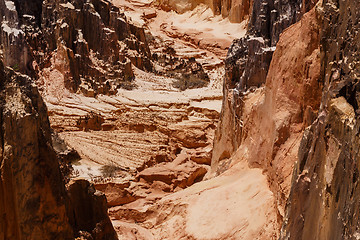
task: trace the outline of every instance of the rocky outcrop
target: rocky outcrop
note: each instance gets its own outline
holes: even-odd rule
[[[51,134],[45,106],[35,86],[30,83],[30,79],[26,76],[17,74],[9,69],[4,69],[2,63],[0,67],[1,91],[1,124],[2,128],[1,135],[1,145],[0,200],[0,213],[2,217],[0,223],[0,239],[69,239],[73,237],[73,231],[68,221],[66,210],[66,192],[56,155],[51,145]]]
[[[359,135],[359,119],[358,115],[359,101],[358,91],[359,59],[358,51],[360,47],[359,42],[359,5],[353,1],[334,1],[324,0],[320,9],[323,16],[323,21],[321,33],[322,65],[322,72],[321,77],[325,83],[322,95],[321,107],[316,121],[306,130],[301,142],[299,153],[299,159],[294,170],[291,193],[287,205],[286,217],[283,226],[280,239],[359,239],[359,201],[358,197],[359,189],[359,165],[358,161]]]
[[[62,82],[62,87],[72,92],[80,92],[87,96],[94,96],[98,94],[114,94],[123,82],[130,82],[134,77],[132,65],[144,70],[151,70],[150,52],[143,28],[129,22],[124,14],[109,1],[101,0],[83,1],[79,0],[73,1],[49,1],[43,1],[40,29],[31,28],[27,32],[27,37],[34,53],[37,65],[36,69],[40,77],[40,82],[46,89],[46,85],[57,85],[56,80]]]
[[[251,91],[265,84],[273,54],[281,32],[301,18],[306,9],[302,9],[302,1],[297,1],[293,2],[287,1],[261,1],[257,0],[253,2],[252,13],[248,27],[248,31],[245,37],[234,41],[230,48],[225,62],[226,71],[224,81],[224,94],[222,111],[214,145],[213,161],[215,166],[218,161],[229,157],[241,144],[241,136],[242,120],[241,116],[242,112],[242,95],[249,90]],[[227,129],[232,129],[231,134],[226,134]],[[226,146],[224,150],[221,146]]]
[[[26,36],[24,31],[20,27],[19,21],[19,16],[15,6],[15,2],[11,1],[0,0],[0,17],[1,21],[0,34],[0,58],[6,66],[9,66],[15,70],[20,71],[24,73],[30,73],[31,69],[31,62],[32,60],[28,45],[26,43]]]
[[[198,6],[202,4],[210,7],[215,15],[220,15],[225,18],[228,18],[230,22],[239,23],[249,18],[251,11],[253,0],[180,0],[182,1],[176,0],[155,0],[154,5],[159,7],[164,10],[167,11],[173,10],[181,14],[187,11],[190,11],[194,9]]]
[[[215,14],[220,14],[224,17],[227,17],[230,21],[235,23],[239,23],[249,18],[252,9],[253,1],[254,0],[213,0],[211,6]]]
[[[90,239],[97,240],[113,240],[118,239],[117,235],[107,214],[107,201],[104,194],[95,190],[94,186],[87,181],[79,179],[81,180],[71,180],[67,188],[69,195],[70,203],[71,203],[68,209],[70,222],[75,232],[77,232],[81,237],[91,236]]]
[[[229,81],[229,74],[225,78],[225,96],[223,103],[221,122],[217,131],[214,145],[212,162],[211,166],[213,175],[219,175],[238,164],[247,164],[251,167],[263,169],[268,181],[269,188],[274,194],[275,203],[279,227],[284,216],[286,201],[290,193],[293,165],[297,160],[297,152],[304,129],[313,122],[320,106],[323,83],[320,77],[320,39],[319,35],[320,27],[319,13],[314,9],[304,15],[299,22],[286,29],[281,35],[271,59],[269,69],[265,75],[266,79],[265,85],[258,88],[242,89],[237,86],[238,82]],[[231,55],[232,51],[228,51],[235,62],[236,57]]]
[[[245,37],[241,39],[235,40],[230,48],[226,62],[227,69],[226,84],[229,89],[236,87],[239,91],[245,91],[253,86],[258,87],[264,84],[272,57],[274,51],[280,35],[285,29],[299,20],[304,13],[301,9],[302,1],[274,1],[258,0],[253,2],[252,12],[248,27],[248,31]]]
[[[1,124],[2,128],[1,135],[2,149],[0,173],[0,213],[2,217],[0,223],[0,239],[72,239],[87,230],[94,239],[117,239],[115,232],[107,215],[106,200],[105,196],[91,190],[89,183],[84,183],[77,187],[76,194],[83,192],[83,199],[75,198],[73,192],[74,184],[70,184],[69,190],[66,190],[63,176],[60,170],[59,161],[57,154],[52,145],[51,133],[45,105],[35,86],[31,83],[31,79],[25,75],[18,74],[9,68],[5,69],[1,63],[0,68],[0,78],[2,82],[1,91]],[[96,214],[96,217],[89,219],[85,216],[77,213],[80,205],[84,211]],[[92,204],[91,208],[84,204],[83,200]],[[80,224],[85,218],[87,222]]]
[[[212,0],[165,0],[157,0],[152,3],[156,6],[157,6],[166,11],[168,11],[173,10],[180,14],[185,12],[188,11],[192,10],[201,4],[206,4],[204,5],[211,6],[212,4]]]
[[[196,57],[191,57],[188,59],[178,56],[176,50],[172,47],[167,44],[163,44],[166,45],[163,47],[161,52],[156,52],[152,55],[157,64],[163,68],[156,71],[160,74],[177,80],[173,84],[173,86],[181,90],[199,88],[207,86],[210,81],[208,74],[204,70],[203,66],[194,58]]]
[[[68,158],[77,157],[75,153],[63,146],[51,131],[46,107],[33,80],[24,73],[35,74],[29,62],[32,56],[27,50],[31,50],[27,30],[38,28],[39,9],[35,7],[38,2],[25,3],[21,1],[0,1],[2,23],[0,32],[1,36],[0,44],[2,51],[0,66],[0,118],[1,126],[0,137],[1,141],[0,174],[0,239],[72,239],[81,235],[86,231],[88,233],[85,239],[117,239],[114,229],[107,214],[106,201],[105,196],[91,190],[89,183],[80,185],[77,189],[77,193],[84,193],[80,196],[92,203],[91,208],[83,204],[82,200],[73,196],[72,183],[67,190],[63,173],[68,173],[63,164]],[[85,216],[77,213],[80,205],[84,206],[85,211],[93,212],[97,216],[88,220],[85,224],[80,224]],[[31,24],[25,23],[28,19],[32,20]],[[26,14],[35,14],[31,16]]]

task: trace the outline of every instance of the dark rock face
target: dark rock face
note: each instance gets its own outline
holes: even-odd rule
[[[26,20],[27,16],[33,16],[35,21],[34,20],[35,25],[40,26],[41,22],[42,6],[43,0],[34,0],[30,1],[24,0],[14,0],[15,5],[20,18],[20,24],[24,23]]]
[[[25,32],[21,30],[19,22],[19,18],[17,10],[14,2],[10,1],[0,0],[0,17],[1,21],[0,32],[0,60],[2,60],[5,66],[9,66],[15,70],[20,71],[24,73],[31,73],[31,67],[30,65],[32,60],[28,45],[26,43],[26,37]]]
[[[47,109],[32,79],[24,73],[34,74],[29,63],[32,57],[29,53],[31,43],[27,30],[37,28],[35,18],[24,14],[37,12],[30,2],[22,5],[20,1],[14,2],[0,0],[0,16],[2,20],[0,31],[0,48],[2,53],[0,61],[0,121],[1,125],[0,140],[0,240],[36,239],[73,239],[87,231],[87,239],[117,239],[114,229],[107,214],[105,197],[91,190],[90,184],[85,182],[76,188],[82,198],[75,198],[70,184],[69,190],[65,189],[64,168],[60,166],[59,160],[66,161],[66,157],[72,157],[71,150],[64,148],[52,135],[48,118]],[[84,215],[76,213],[75,208],[79,208],[80,205],[84,211],[95,214],[93,218],[83,219]],[[31,19],[33,23],[20,26],[21,19]],[[83,205],[82,200],[89,201],[90,205]],[[24,15],[19,19],[20,12]],[[76,154],[72,153],[75,158]]]
[[[45,106],[35,86],[30,83],[30,79],[26,76],[17,74],[9,69],[5,70],[1,63],[0,69],[1,89],[1,147],[0,188],[0,213],[2,217],[0,223],[0,239],[71,239],[73,232],[68,220],[66,212],[66,192],[56,155],[51,145],[51,134]]]
[[[280,239],[358,239],[360,235],[359,230],[359,195],[360,191],[359,184],[359,133],[360,129],[359,120],[359,95],[358,78],[360,69],[358,65],[360,57],[359,52],[360,48],[359,35],[360,25],[358,20],[360,16],[360,7],[357,1],[324,0],[320,10],[323,14],[323,23],[321,35],[322,63],[322,77],[325,83],[322,95],[322,102],[317,120],[304,134],[299,152],[299,160],[294,171],[291,193],[287,205],[286,217],[282,229]]]
[[[252,86],[258,87],[265,83],[267,73],[272,57],[274,51],[280,35],[282,31],[299,20],[305,11],[301,11],[303,2],[300,0],[278,0],[274,1],[268,0],[254,0],[253,5],[252,12],[248,27],[248,31],[245,37],[241,39],[235,40],[229,50],[226,62],[226,79],[229,85],[228,88],[236,88],[241,91],[245,91]]]
[[[68,1],[54,1],[48,0],[43,3],[40,38],[33,42],[33,49],[39,53],[36,58],[40,68],[47,67],[51,62],[52,53],[56,50],[60,56],[59,57],[65,60],[61,67],[65,69],[65,87],[73,92],[80,91],[86,95],[107,94],[114,94],[122,81],[131,81],[134,77],[132,72],[131,63],[137,67],[144,70],[151,70],[152,66],[150,62],[150,51],[145,36],[144,29],[129,23],[124,14],[120,13],[119,9],[112,5],[109,1],[99,0],[86,1],[80,0]],[[43,40],[40,46],[35,45],[39,42],[39,40]]]
[[[117,239],[116,233],[113,227],[107,214],[107,202],[106,198],[104,194],[96,190],[88,181],[84,180],[76,180],[70,182],[68,188],[70,199],[71,204],[69,210],[68,208],[70,219],[71,224],[73,227],[75,232],[78,232],[80,236],[87,232],[91,235],[93,240],[112,240]]]
[[[54,149],[52,145],[51,133],[45,105],[35,86],[31,83],[31,79],[25,75],[18,74],[9,68],[5,69],[1,62],[0,71],[1,87],[0,91],[1,111],[1,137],[0,192],[0,239],[72,239],[85,231],[89,233],[92,239],[117,239],[115,231],[107,214],[106,200],[105,196],[95,192],[89,182],[81,181],[69,184],[68,190],[65,189],[64,177],[60,170],[58,154]],[[91,214],[91,218],[87,215],[83,213]]]
[[[100,0],[85,1],[81,0],[67,1],[53,1],[49,0],[25,1],[21,0],[11,1],[0,0],[0,16],[1,20],[0,41],[4,64],[22,72],[37,77],[39,72],[45,68],[57,69],[64,73],[65,87],[73,92],[80,91],[86,95],[107,94],[114,94],[121,83],[131,81],[134,77],[131,64],[147,72],[153,69],[150,60],[151,56],[143,28],[130,23],[120,11],[108,1]],[[34,73],[32,64],[33,59],[36,63],[35,72]]]

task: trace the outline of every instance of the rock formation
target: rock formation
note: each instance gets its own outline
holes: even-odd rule
[[[27,41],[26,32],[26,27],[33,27],[40,22],[37,19],[40,9],[38,2],[25,3],[20,1],[0,1],[2,23],[0,33],[1,55],[0,68],[1,130],[0,193],[0,239],[71,239],[86,234],[85,239],[118,239],[107,213],[105,196],[91,188],[88,183],[79,184],[70,182],[66,187],[59,160],[64,160],[69,156],[64,149],[59,148],[55,151],[53,145],[53,140],[47,113],[47,108],[40,95],[33,79],[24,74],[34,74],[31,64],[32,54],[27,50],[31,49]],[[90,215],[84,216],[80,211],[78,206],[83,206],[84,211]],[[21,25],[29,19],[33,20],[33,25]],[[74,187],[83,199],[75,197],[73,191]],[[92,215],[96,215],[83,224],[83,219]],[[84,198],[91,205],[83,205]]]
[[[148,1],[66,0],[0,0],[0,207],[0,240],[15,239],[153,239],[359,239],[359,166],[358,162],[359,134],[358,118],[360,101],[358,92],[359,64],[359,7],[356,1],[344,0],[169,0]],[[213,13],[249,26],[237,28],[241,37],[230,43],[232,24]],[[225,70],[223,96],[216,80]],[[207,27],[216,23],[225,28],[224,32]],[[229,46],[224,68],[221,56]],[[46,103],[42,99],[36,85],[40,88]],[[213,33],[199,33],[204,29]],[[223,107],[219,117],[221,98]],[[215,134],[216,123],[221,119]]]
[[[213,0],[211,5],[210,5],[213,10],[214,14],[220,14],[224,17],[227,17],[231,22],[238,23],[243,22],[241,21],[246,20],[249,18],[252,8],[253,4],[253,0]]]
[[[64,87],[72,92],[81,92],[85,95],[92,96],[99,94],[114,94],[123,81],[128,82],[134,78],[131,63],[142,70],[151,70],[150,53],[145,34],[144,29],[128,22],[124,14],[120,14],[120,10],[107,1],[98,0],[90,1],[83,1],[79,0],[70,2],[62,1],[44,1],[40,29],[33,40],[33,49],[38,66],[38,70],[42,72],[40,79],[45,84],[56,84],[53,79],[58,75],[62,79]]]
[[[165,0],[156,0],[154,4],[156,6],[158,6],[166,11],[174,10],[175,11],[181,14],[182,13],[192,10],[198,6],[198,5],[203,4],[210,6],[212,5],[212,0]]]
[[[75,232],[86,239],[90,235],[90,239],[99,240],[113,240],[118,239],[117,235],[109,218],[107,210],[107,201],[104,194],[95,190],[94,186],[85,180],[80,179],[78,180],[72,180],[68,185],[67,191],[68,191],[70,202],[68,209],[69,217],[69,221]]]
[[[2,0],[0,3],[0,15],[1,19],[0,38],[1,52],[0,56],[5,65],[11,67],[15,70],[24,73],[29,73],[32,69],[30,65],[32,60],[30,50],[26,42],[26,36],[24,31],[20,27],[20,21],[16,7],[15,2],[11,1],[6,1]]]
[[[250,167],[265,169],[270,191],[274,192],[279,225],[284,217],[285,204],[290,192],[293,165],[297,159],[297,152],[304,129],[311,124],[314,120],[320,105],[323,82],[320,77],[320,22],[319,13],[314,9],[302,16],[300,21],[283,31],[277,43],[275,52],[267,54],[253,51],[255,47],[250,47],[248,53],[238,45],[253,43],[257,46],[267,36],[277,36],[276,31],[272,28],[272,33],[261,32],[259,28],[262,24],[249,25],[249,33],[263,34],[261,38],[254,38],[247,36],[243,39],[235,40],[229,51],[224,86],[224,92],[223,107],[214,143],[212,162],[212,169],[213,175],[219,175],[236,165],[245,160]],[[247,80],[251,87],[245,85],[241,86],[242,80]],[[292,9],[301,9],[299,5],[292,5]],[[287,17],[281,17],[282,21]],[[267,38],[269,42],[273,38]],[[268,68],[263,64],[269,64]],[[259,22],[261,18],[257,18]]]
[[[276,1],[273,5],[271,1],[254,1],[252,15],[248,27],[248,31],[245,37],[240,39],[235,40],[229,50],[226,62],[226,73],[224,83],[224,91],[223,106],[213,152],[213,166],[216,168],[218,161],[229,157],[241,144],[242,115],[242,95],[249,90],[259,87],[265,84],[273,54],[281,32],[299,19],[303,13],[301,10],[301,0],[295,3],[287,1]],[[230,130],[228,129],[232,129],[232,134],[223,134]]]
[[[294,170],[291,192],[287,205],[286,217],[283,226],[280,239],[359,239],[358,213],[359,207],[357,194],[359,190],[358,186],[359,178],[358,151],[359,143],[358,134],[359,130],[358,115],[359,102],[357,85],[359,70],[358,64],[359,58],[358,54],[359,48],[359,22],[359,5],[353,1],[332,1],[324,0],[319,10],[322,16],[321,35],[321,61],[322,67],[321,78],[325,84],[322,93],[321,106],[315,122],[306,130],[300,145],[298,160]]]
[[[212,170],[216,176],[232,168],[244,160],[252,167],[265,169],[271,191],[275,194],[278,214],[278,221],[282,226],[280,239],[355,239],[359,237],[357,218],[359,205],[356,197],[358,177],[357,151],[358,145],[358,126],[357,122],[358,106],[357,81],[358,21],[359,15],[356,3],[349,1],[320,1],[310,12],[303,14],[316,3],[311,1],[299,3],[289,3],[293,18],[281,17],[283,22],[270,20],[271,31],[263,31],[261,27],[266,16],[250,20],[248,33],[262,38],[254,39],[248,36],[235,42],[229,51],[224,88],[224,97],[222,114],[213,153]],[[268,56],[258,50],[265,46],[272,47],[276,45],[275,53]],[[265,3],[259,9],[254,3],[253,12],[257,9],[264,12]],[[262,60],[254,60],[250,52],[255,52],[254,56]],[[300,21],[284,30],[284,28],[295,21]],[[267,5],[271,9],[276,6],[276,1],[273,6]]]
[[[216,15],[220,15],[225,18],[228,18],[230,22],[239,23],[243,21],[248,19],[250,15],[253,3],[252,0],[181,0],[174,1],[176,0],[156,0],[154,4],[156,6],[158,6],[166,11],[174,10],[179,13],[183,13],[187,11],[190,11],[202,4],[207,6],[212,9],[213,13]]]
[[[51,146],[51,135],[45,106],[35,86],[30,83],[30,79],[23,75],[19,75],[1,65],[1,80],[2,84],[1,95],[2,136],[1,177],[0,211],[2,218],[0,222],[0,239],[70,239],[73,235],[73,231],[68,221],[66,210],[66,192],[56,155]]]
[[[153,68],[157,59],[151,55],[148,41],[152,36],[146,33],[142,24],[131,20],[117,7],[108,0],[99,0],[85,1],[81,0],[69,1],[54,1],[48,0],[33,2],[34,8],[30,8],[26,4],[18,3],[19,19],[20,24],[16,27],[21,35],[28,43],[28,49],[17,48],[11,51],[18,51],[17,55],[24,54],[27,68],[31,70],[30,61],[34,68],[34,75],[42,92],[47,95],[61,99],[67,92],[74,93],[79,93],[93,98],[99,94],[114,95],[120,87],[130,90],[136,87],[133,83],[134,77],[133,66],[141,70],[155,72],[162,75],[166,75],[168,71],[158,71]],[[192,62],[187,62],[182,59],[172,59],[171,65],[174,65],[181,74],[183,66],[191,69]],[[207,80],[208,76],[202,72],[203,87]],[[11,17],[9,13],[4,14],[5,18]],[[8,63],[9,66],[18,66],[14,63]],[[13,1],[5,1],[9,6]],[[12,9],[15,11],[15,3]],[[11,48],[6,47],[7,51]]]
[[[64,177],[60,171],[59,160],[55,151],[52,146],[51,133],[45,105],[36,88],[29,77],[16,73],[11,69],[4,67],[1,62],[0,68],[1,90],[1,102],[2,148],[0,182],[0,212],[3,217],[0,222],[0,239],[71,239],[79,234],[79,231],[89,231],[93,239],[116,239],[116,235],[107,215],[106,200],[104,195],[89,191],[89,186],[78,187],[76,194],[82,193],[88,198],[98,199],[90,208],[82,207],[87,211],[97,211],[96,218],[89,219],[88,223],[78,226],[79,222],[86,216],[73,214],[78,210],[78,206],[84,204],[82,200],[73,196],[72,191],[75,185],[70,182],[68,191],[65,187]]]

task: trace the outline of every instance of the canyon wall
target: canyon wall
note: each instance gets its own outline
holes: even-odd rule
[[[174,10],[179,13],[183,13],[192,10],[202,4],[209,7],[213,11],[214,15],[220,15],[225,18],[228,18],[230,22],[237,23],[241,23],[242,21],[251,19],[253,25],[255,21],[266,23],[272,20],[272,25],[263,25],[263,28],[257,30],[264,30],[267,28],[271,29],[274,28],[275,40],[276,42],[278,39],[278,34],[280,34],[283,29],[293,24],[296,19],[299,20],[299,17],[304,13],[308,11],[316,4],[317,0],[294,0],[290,1],[278,0],[274,1],[264,0],[192,0],[183,0],[179,1],[171,0],[155,0],[154,5],[159,7],[166,11]],[[281,15],[285,18],[277,18]],[[259,20],[256,16],[262,16]],[[260,15],[253,15],[258,14]]]
[[[359,123],[358,119],[359,97],[358,91],[359,61],[359,11],[360,7],[357,1],[336,1],[324,0],[320,10],[323,16],[321,32],[321,62],[322,66],[321,77],[325,84],[322,93],[321,107],[316,120],[304,133],[299,150],[298,161],[295,167],[290,196],[287,205],[286,217],[283,226],[280,239],[359,239],[359,200],[358,196],[359,190],[359,152]]]
[[[52,133],[48,118],[47,109],[32,78],[24,74],[35,75],[30,61],[35,57],[30,53],[31,45],[28,30],[37,26],[40,8],[35,2],[30,3],[6,1],[0,0],[1,9],[0,16],[1,21],[0,36],[1,55],[0,62],[0,118],[1,126],[0,137],[1,141],[0,172],[0,239],[4,240],[33,239],[73,239],[78,236],[84,239],[118,239],[107,213],[106,200],[104,195],[97,191],[88,183],[82,183],[77,180],[66,184],[57,153],[53,148]],[[32,23],[25,23],[30,19]],[[75,195],[73,189],[77,189]]]
[[[286,202],[290,192],[293,165],[297,160],[297,151],[305,128],[314,121],[320,105],[323,82],[320,76],[320,39],[319,34],[321,21],[319,11],[314,8],[310,12],[302,11],[302,2],[275,2],[273,6],[264,1],[259,5],[259,1],[254,1],[253,16],[250,20],[247,34],[244,38],[235,40],[229,50],[226,62],[226,73],[224,81],[224,92],[223,105],[220,120],[215,139],[212,160],[212,176],[219,175],[240,162],[244,162],[253,168],[263,169],[268,181],[269,189],[274,193],[279,224],[284,216]],[[271,13],[279,12],[273,18]]]
[[[228,18],[230,22],[236,23],[240,23],[244,20],[248,19],[252,9],[253,1],[251,0],[180,0],[182,1],[176,0],[156,0],[154,4],[167,11],[173,10],[179,13],[184,13],[184,12],[192,10],[201,4],[205,5],[211,8],[215,15],[220,15],[225,18]]]
[[[216,168],[221,160],[229,157],[241,144],[241,131],[242,127],[241,118],[241,96],[245,93],[253,90],[265,84],[273,54],[281,32],[302,17],[303,13],[301,0],[295,3],[286,1],[283,3],[280,1],[273,3],[270,1],[254,1],[252,16],[248,26],[248,32],[244,38],[234,40],[229,50],[226,60],[226,72],[224,82],[224,92],[223,105],[220,124],[218,129],[213,152],[213,167]],[[232,129],[232,131],[224,130],[226,129]]]
[[[49,0],[42,2],[42,12],[38,15],[40,24],[27,25],[27,35],[36,63],[35,69],[39,77],[39,85],[43,85],[49,95],[64,94],[65,90],[82,93],[87,96],[94,96],[98,94],[116,94],[117,88],[130,84],[134,77],[132,65],[143,70],[152,70],[152,65],[150,61],[150,52],[143,28],[129,22],[124,14],[116,7],[109,2],[100,0],[86,1],[53,1]]]
[[[222,17],[226,18],[227,17],[230,21],[231,22],[235,23],[239,23],[249,18],[251,11],[252,13],[253,0],[213,0],[210,5],[215,15],[219,14],[223,16]]]
[[[335,1],[325,0],[317,3],[314,8],[314,2],[288,2],[292,13],[293,18],[280,17],[280,23],[266,17],[265,6],[276,7],[262,3],[261,13],[256,19],[250,18],[248,34],[245,38],[234,41],[226,61],[226,74],[224,84],[223,108],[215,142],[212,161],[213,176],[219,175],[244,160],[250,167],[263,169],[271,190],[275,195],[278,214],[278,222],[282,225],[280,239],[359,239],[358,210],[359,206],[357,197],[359,176],[358,156],[359,140],[358,110],[360,101],[358,91],[359,11],[358,4],[352,1]],[[259,9],[255,4],[252,11]],[[285,28],[298,20],[293,26]],[[265,22],[268,18],[271,24]]]
[[[118,239],[107,214],[106,197],[98,192],[91,186],[84,184],[80,184],[76,181],[68,183],[66,187],[63,174],[60,170],[60,163],[52,144],[52,135],[47,115],[46,107],[36,87],[30,77],[15,72],[11,69],[6,67],[0,61],[1,97],[1,147],[0,184],[0,213],[2,217],[0,223],[0,239],[72,239],[76,236],[91,237],[91,239]],[[83,208],[86,214],[80,213]],[[76,187],[76,193],[72,189]]]
[[[65,187],[55,153],[51,146],[51,135],[45,106],[35,87],[30,83],[30,79],[23,75],[19,75],[1,65],[1,120],[2,129],[1,134],[1,150],[0,211],[2,218],[0,222],[0,239],[70,239],[73,234],[72,229],[67,219],[65,192]]]

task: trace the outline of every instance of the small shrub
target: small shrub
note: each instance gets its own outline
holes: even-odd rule
[[[206,80],[201,79],[195,76],[191,76],[189,77],[183,77],[173,82],[173,87],[180,89],[182,91],[187,90],[185,89],[190,89],[206,87],[207,86],[209,82]]]
[[[119,83],[118,88],[121,88],[127,90],[133,90],[137,88],[137,85],[135,83],[127,81],[126,81]]]
[[[105,165],[100,168],[100,170],[102,174],[102,176],[106,178],[111,177],[115,177],[117,171],[121,169],[113,163],[111,163],[106,165]]]
[[[19,71],[20,69],[19,64],[15,64],[15,65],[11,67],[15,72]]]

